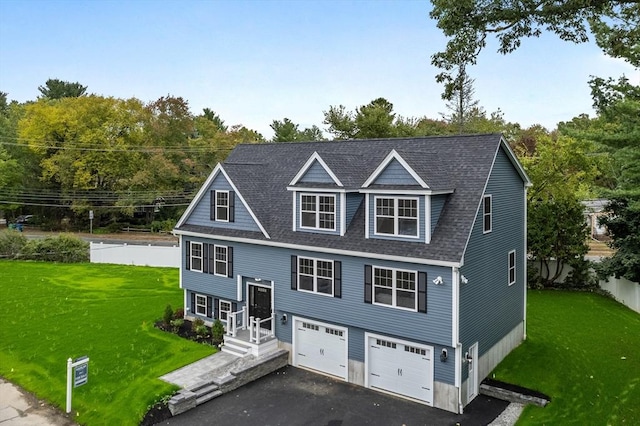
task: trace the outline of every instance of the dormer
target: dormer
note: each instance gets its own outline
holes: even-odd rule
[[[426,158],[424,153],[413,156],[409,152],[402,155],[397,150],[392,150],[364,182],[360,191],[365,194],[365,200],[367,211],[365,222],[365,238],[388,239],[429,243],[437,222],[432,219],[435,213],[436,220],[442,209],[441,197],[438,197],[438,202],[436,206],[432,206],[432,196],[436,194],[444,194],[452,192],[451,190],[435,190],[427,183],[428,163],[437,164],[438,158]]]
[[[346,192],[343,184],[335,173],[317,152],[314,152],[297,173],[290,183],[287,189],[292,192],[293,216],[293,231],[325,233],[343,235],[346,229]]]

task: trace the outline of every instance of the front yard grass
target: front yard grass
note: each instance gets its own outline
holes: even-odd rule
[[[552,401],[544,408],[528,406],[521,415],[518,425],[640,425],[640,314],[608,298],[596,294],[558,291],[529,291],[528,293],[527,328],[527,340],[509,355],[494,371],[496,379],[539,391],[551,397]]]
[[[158,379],[161,375],[213,353],[213,347],[192,342],[154,328],[154,320],[160,318],[167,303],[175,308],[183,306],[183,293],[178,287],[178,269],[95,264],[58,264],[34,262],[0,261],[0,375],[64,410],[66,398],[66,360],[84,355],[90,357],[88,383],[73,390],[73,411],[77,412],[76,422],[91,425],[137,425],[150,405],[176,388]]]

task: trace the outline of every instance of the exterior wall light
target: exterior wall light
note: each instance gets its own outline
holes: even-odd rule
[[[433,280],[433,283],[436,285],[442,285],[444,282],[442,277],[440,275]]]
[[[287,324],[288,318],[286,313],[282,315],[281,320],[281,324],[283,325]]]
[[[442,362],[446,362],[448,358],[448,353],[446,348],[443,348],[441,353],[440,356],[440,361]]]
[[[467,278],[463,275],[461,275],[460,279],[461,283],[466,284],[469,282]]]

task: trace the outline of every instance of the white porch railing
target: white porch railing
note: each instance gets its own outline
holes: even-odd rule
[[[247,329],[248,322],[247,319],[247,315],[248,313],[246,307],[243,307],[240,311],[234,312],[228,314],[228,322],[227,327],[226,334],[233,337],[236,337],[238,330],[243,330]]]
[[[263,341],[269,338],[274,336],[275,324],[275,316],[273,313],[270,317],[263,319],[255,318],[251,316],[249,320],[250,328],[249,327],[250,334],[250,342],[259,344]],[[270,324],[270,329],[262,327],[268,323]]]

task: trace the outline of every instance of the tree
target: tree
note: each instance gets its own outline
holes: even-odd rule
[[[535,155],[528,157],[522,157],[521,161],[533,183],[528,193],[528,224],[527,235],[529,252],[540,269],[542,279],[547,283],[553,283],[561,274],[565,265],[573,263],[577,259],[582,259],[588,250],[587,241],[587,228],[583,215],[583,209],[580,200],[591,195],[595,179],[600,173],[597,158],[592,155],[596,149],[593,143],[564,136],[554,138],[541,135],[537,140]],[[556,259],[556,269],[550,270],[550,259]]]
[[[612,240],[610,245],[615,251],[612,257],[604,258],[598,269],[599,275],[603,280],[612,275],[618,278],[624,277],[633,282],[640,283],[640,208],[628,198],[624,197],[612,199],[606,207],[607,215],[601,217],[600,223],[606,226]]]
[[[561,2],[553,0],[523,1],[501,0],[463,0],[459,1],[441,0],[432,0],[433,8],[429,16],[437,21],[437,25],[449,39],[444,51],[432,55],[432,64],[443,70],[436,76],[437,81],[445,84],[444,99],[451,99],[455,88],[455,75],[460,68],[476,63],[477,57],[486,45],[487,36],[491,34],[496,36],[499,44],[498,52],[504,54],[512,52],[518,48],[523,38],[540,36],[544,30],[557,34],[562,40],[578,43],[587,42],[589,30],[595,35],[596,44],[611,56],[623,58],[636,67],[640,66],[640,2],[628,0],[609,1],[587,0],[569,0]]]
[[[446,107],[451,113],[447,115],[443,114],[443,116],[451,125],[455,125],[458,129],[458,133],[464,134],[467,123],[470,121],[471,115],[479,111],[479,100],[474,99],[475,90],[473,86],[474,80],[465,71],[465,67],[461,66],[457,77],[455,81],[451,99],[447,102]]]
[[[203,111],[202,117],[203,117],[212,122],[217,128],[220,131],[226,132],[228,130],[228,126],[225,125],[224,120],[221,119],[219,115],[210,109],[208,108],[204,108]]]
[[[274,132],[274,135],[271,141],[276,142],[311,141],[325,140],[324,139],[322,132],[318,127],[314,125],[310,128],[307,128],[303,130],[299,130],[299,125],[294,123],[288,118],[285,117],[282,121],[274,120],[270,126]]]
[[[57,79],[48,79],[44,86],[39,86],[38,89],[42,96],[40,97],[52,100],[55,99],[60,99],[68,97],[80,97],[85,95],[87,86],[84,86],[77,82],[73,83],[68,82]]]
[[[329,126],[328,131],[334,135],[336,139],[342,139],[346,140],[353,139],[386,138],[398,136],[397,127],[396,116],[393,112],[393,104],[383,98],[377,98],[368,104],[356,108],[355,112],[347,111],[343,105],[335,106],[331,106],[328,111],[324,111],[324,119],[323,123]]]

